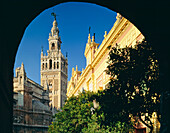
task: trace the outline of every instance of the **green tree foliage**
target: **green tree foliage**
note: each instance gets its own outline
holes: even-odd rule
[[[161,89],[159,87],[159,66],[154,52],[150,45],[145,41],[135,46],[135,48],[123,48],[121,49],[116,46],[110,49],[108,65],[106,73],[110,75],[110,81],[106,89],[97,93],[89,92],[81,93],[77,96],[73,96],[68,99],[61,112],[58,112],[55,116],[55,120],[49,127],[49,133],[63,133],[67,132],[88,133],[88,132],[93,133],[122,133],[130,131],[134,128],[136,123],[132,120],[138,119],[151,129],[151,133],[153,129],[153,124],[151,119],[153,112],[157,112],[158,121],[160,116],[160,93]],[[95,109],[93,107],[93,102],[94,98],[99,103],[99,107]],[[144,119],[141,118],[144,117]]]
[[[49,133],[90,133],[120,133],[118,132],[122,133],[126,129],[127,131],[127,126],[125,126],[125,123],[117,122],[118,123],[112,122],[112,124],[106,126],[101,123],[105,121],[105,116],[103,112],[101,111],[100,110],[100,106],[96,109],[93,108],[93,101],[97,94],[96,94],[92,92],[84,92],[86,93],[81,93],[77,96],[73,96],[69,98],[66,102],[66,103],[62,109],[62,111],[58,112],[55,116],[55,120],[49,127]]]
[[[66,103],[62,109],[62,111],[57,113],[55,116],[55,120],[52,125],[49,126],[49,132],[52,133],[61,133],[59,132],[66,133],[78,132],[80,133],[82,129],[88,125],[88,121],[91,117],[91,110],[90,110],[93,105],[92,101],[89,101],[89,97],[93,94],[89,92],[86,93],[83,93],[77,96],[73,96],[66,101]]]
[[[146,126],[150,128],[152,133],[153,128],[153,124],[151,119],[153,112],[156,112],[159,120],[160,114],[160,97],[159,76],[159,67],[154,50],[152,48],[146,41],[142,41],[142,42],[135,46],[135,48],[130,47],[122,48],[118,48],[118,46],[110,48],[109,59],[107,68],[106,73],[110,75],[110,81],[107,89],[98,93],[96,97],[97,101],[100,103],[101,107],[100,111],[104,112],[106,119],[103,124],[108,125],[113,121],[118,121],[123,122],[130,125],[132,118],[139,118]],[[144,121],[142,118],[143,115]]]

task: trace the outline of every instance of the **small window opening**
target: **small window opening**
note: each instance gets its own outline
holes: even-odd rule
[[[47,68],[47,62],[46,64],[46,70]]]
[[[54,61],[54,70],[56,67],[55,65],[56,65]]]
[[[49,63],[49,69],[52,69],[52,60],[50,58]]]
[[[44,62],[42,65],[42,70],[44,70]]]
[[[50,83],[49,86],[50,90],[52,87],[52,83]]]
[[[51,48],[52,50],[55,49],[55,44],[53,42]]]
[[[57,69],[59,69],[59,62],[57,62]]]

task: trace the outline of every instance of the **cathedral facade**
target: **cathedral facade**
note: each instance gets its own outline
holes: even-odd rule
[[[53,26],[51,29],[51,33],[49,33],[49,40],[48,38],[49,46],[49,50],[47,50],[47,55],[43,53],[43,49],[41,52],[41,85],[45,87],[44,88],[46,91],[49,87],[49,97],[50,101],[49,105],[53,107],[54,108],[59,109],[64,105],[64,101],[68,98],[66,98],[67,88],[67,79],[68,75],[67,74],[68,66],[68,62],[67,57],[63,57],[65,56],[61,53],[61,39],[59,35],[59,31],[57,22],[55,17],[54,21],[53,22]]]
[[[66,101],[67,77],[68,63],[67,59],[61,52],[61,39],[59,35],[59,31],[55,17],[51,31],[49,35],[49,50],[47,50],[47,55],[41,51],[41,85],[28,78],[25,71],[24,65],[22,62],[21,67],[16,68],[16,75],[13,79],[14,92],[13,99],[13,124],[14,128],[13,132],[26,132],[30,133],[34,132],[41,133],[48,133],[48,127],[52,121],[52,115],[56,114],[56,109],[60,109],[64,104],[65,99]]]
[[[44,90],[43,86],[40,85],[34,81],[27,77],[24,66],[22,62],[21,67],[16,68],[16,75],[13,79],[13,85],[14,89],[13,98],[13,133],[34,133],[32,132],[41,133],[47,133],[48,131],[48,127],[50,124],[52,120],[52,111],[49,106],[49,90]]]

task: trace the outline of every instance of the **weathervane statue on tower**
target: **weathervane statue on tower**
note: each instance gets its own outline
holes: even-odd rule
[[[51,14],[53,16],[54,16],[55,21],[56,19],[56,15],[53,11]]]

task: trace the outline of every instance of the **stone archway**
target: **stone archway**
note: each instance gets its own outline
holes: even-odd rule
[[[0,97],[0,103],[1,107],[0,111],[1,125],[1,132],[7,133],[8,132],[12,132],[12,113],[13,95],[12,97],[13,91],[13,69],[15,58],[16,53],[20,42],[24,32],[26,28],[33,19],[43,11],[48,8],[63,2],[70,2],[71,0],[38,0],[34,1],[32,0],[26,1],[28,0],[22,1],[16,0],[14,1],[4,1],[1,5],[0,12],[1,10],[1,18],[0,25],[1,37],[0,35],[1,40],[0,45],[1,43],[0,62],[1,60],[0,71],[1,69],[0,78],[1,76],[0,85],[1,94]],[[115,0],[110,1],[111,0],[84,0],[80,2],[85,2],[94,3],[108,8],[112,10],[120,13],[126,18],[130,20],[145,36],[148,41],[152,43],[157,50],[158,55],[159,54],[160,61],[161,83],[163,89],[169,92],[170,88],[168,77],[170,73],[170,54],[168,54],[170,45],[168,45],[169,37],[168,39],[169,32],[167,28],[169,28],[167,18],[169,15],[169,7],[168,3],[159,3],[153,0],[148,1],[148,0],[139,1]],[[164,121],[165,127],[170,127],[168,121],[170,119],[168,113],[170,112],[168,107],[162,106],[163,115],[166,119]],[[164,93],[165,97],[168,103],[170,103],[169,100],[168,93]],[[80,0],[72,0],[78,2]]]

